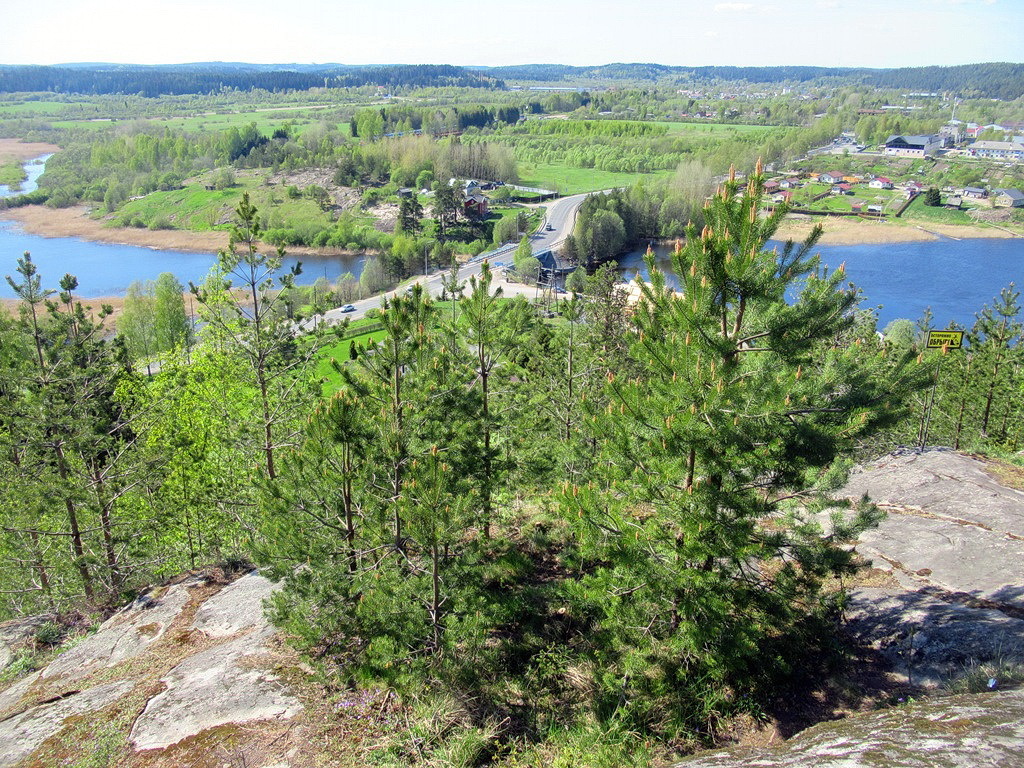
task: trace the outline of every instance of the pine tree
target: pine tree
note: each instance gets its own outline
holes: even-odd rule
[[[290,441],[295,429],[295,413],[303,405],[304,372],[319,347],[322,333],[314,331],[301,345],[296,339],[297,329],[286,313],[285,300],[301,270],[301,263],[280,275],[284,253],[280,248],[272,255],[259,252],[261,229],[256,209],[245,193],[237,208],[228,249],[220,253],[215,271],[202,286],[192,285],[192,290],[203,309],[208,334],[217,336],[224,348],[233,350],[245,363],[257,393],[259,441],[266,475],[272,480],[276,475],[275,452],[279,446]]]
[[[849,526],[837,520],[833,537],[822,537],[816,525],[799,517],[794,501],[813,511],[856,440],[892,421],[900,412],[902,393],[922,382],[910,354],[892,364],[854,335],[855,292],[842,286],[842,269],[826,275],[811,252],[820,229],[799,246],[790,243],[780,252],[764,250],[785,212],[760,216],[763,178],[759,168],[744,190],[732,176],[706,208],[704,230],[689,229],[685,248],[677,248],[672,260],[681,285],[673,291],[650,258],[651,283],[643,287],[628,342],[628,362],[607,372],[608,406],[591,417],[602,450],[594,484],[566,488],[564,500],[583,543],[582,585],[572,591],[591,609],[601,606],[600,630],[612,636],[624,698],[635,700],[671,689],[681,713],[694,713],[694,702],[682,700],[727,686],[742,687],[770,670],[814,607],[824,577],[852,569],[851,557],[831,543],[867,521],[861,517]],[[787,291],[802,283],[798,299],[788,304]]]

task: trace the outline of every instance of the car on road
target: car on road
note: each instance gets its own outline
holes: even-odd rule
[[[345,313],[354,312],[356,311],[356,307],[351,304],[347,304],[341,307],[341,312]]]
[[[554,228],[551,224],[547,224],[545,227],[546,231],[552,231],[555,229]]]

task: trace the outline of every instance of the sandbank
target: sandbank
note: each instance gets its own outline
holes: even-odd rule
[[[17,221],[26,232],[45,237],[79,237],[91,241],[193,252],[216,252],[228,246],[228,234],[224,232],[195,232],[179,230],[156,230],[108,227],[101,221],[89,217],[89,209],[85,206],[53,209],[45,206],[33,205],[0,211],[0,217]]]
[[[0,138],[0,164],[12,161],[23,162],[43,155],[57,153],[61,148],[52,144],[40,142],[25,142],[12,138]]]
[[[976,238],[1008,238],[1016,236],[1008,231],[987,225],[954,225],[926,222],[919,226],[910,222],[874,221],[850,217],[812,217],[798,214],[787,218],[776,234],[778,238],[799,240],[807,236],[815,224],[823,224],[824,232],[819,243],[823,245],[839,245],[884,244],[940,240],[940,236],[959,239]]]
[[[26,233],[46,237],[78,237],[89,241],[145,247],[160,250],[182,251],[194,253],[216,253],[227,248],[229,243],[229,234],[224,231],[153,230],[138,228],[109,227],[103,220],[91,218],[89,207],[83,206],[54,209],[39,204],[4,210],[0,210],[0,218],[17,221]],[[286,251],[293,256],[310,255],[329,256],[351,254],[348,250],[334,248],[313,248],[289,246]],[[265,246],[265,250],[271,250],[273,246]]]

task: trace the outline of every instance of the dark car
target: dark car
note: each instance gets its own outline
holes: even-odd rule
[[[551,224],[547,224],[544,228],[548,231],[552,231],[555,229],[554,228]]]

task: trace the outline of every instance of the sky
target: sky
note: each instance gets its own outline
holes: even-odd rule
[[[652,62],[669,65],[800,65],[889,67],[957,64],[993,61],[1024,62],[1024,0],[519,0],[515,2],[456,0],[87,0],[0,0],[0,64],[53,64],[75,62],[162,64],[207,61],[289,63],[506,65],[532,63],[595,65],[617,62]]]

